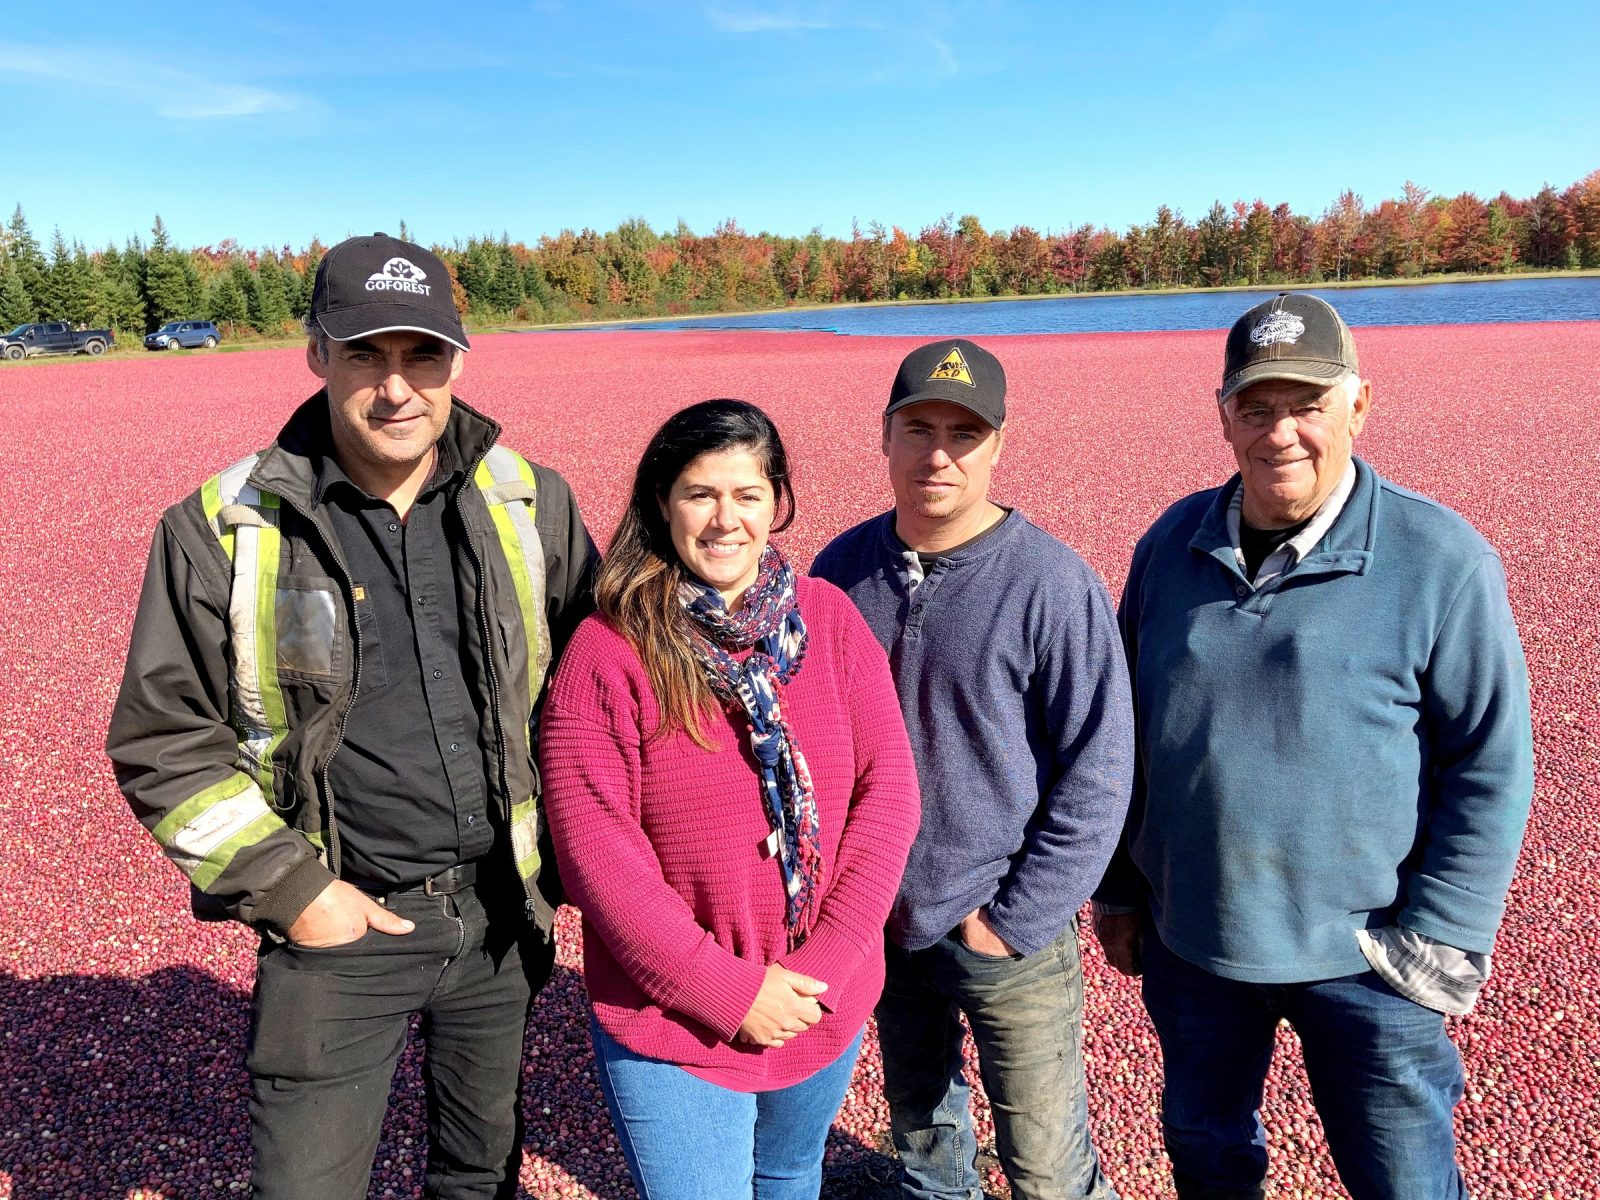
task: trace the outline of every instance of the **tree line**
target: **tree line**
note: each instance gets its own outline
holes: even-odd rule
[[[535,244],[485,237],[434,247],[450,268],[457,306],[472,321],[538,323],[771,308],[792,304],[986,297],[1121,290],[1410,278],[1441,273],[1600,268],[1600,174],[1599,169],[1559,192],[1548,184],[1532,197],[1436,196],[1408,181],[1399,196],[1370,205],[1346,190],[1316,218],[1261,201],[1216,203],[1196,221],[1163,204],[1150,222],[1120,232],[1087,224],[1062,232],[1040,232],[1027,226],[987,232],[976,216],[946,217],[912,236],[898,226],[855,226],[849,238],[746,233],[730,219],[702,237],[682,223],[668,233],[635,218],[606,233],[564,230]],[[33,320],[62,319],[137,336],[173,319],[211,319],[231,331],[275,336],[292,331],[309,306],[314,275],[326,247],[246,249],[233,241],[187,249],[175,245],[158,215],[149,236],[95,251],[55,230],[47,252],[32,232],[20,205],[0,234],[0,329]]]

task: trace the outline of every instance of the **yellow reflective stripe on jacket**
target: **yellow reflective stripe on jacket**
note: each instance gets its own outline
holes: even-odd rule
[[[485,455],[475,473],[475,482],[485,499],[513,579],[528,648],[528,683],[530,712],[538,697],[549,662],[550,650],[545,611],[546,572],[543,549],[535,521],[537,497],[535,477],[531,465],[517,453],[496,444]]]
[[[531,465],[517,453],[499,445],[491,447],[476,470],[474,480],[488,508],[513,579],[527,647],[527,676],[529,712],[537,700],[550,661],[550,641],[545,607],[546,576],[544,552],[536,524],[537,502],[536,479]],[[517,872],[524,881],[532,879],[539,871],[537,797],[530,797],[512,806],[510,835]]]
[[[533,797],[512,807],[510,831],[513,853],[518,874],[524,881],[537,875],[541,862],[538,846],[537,815],[537,802]]]
[[[252,454],[206,482],[201,489],[203,508],[233,566],[229,611],[231,660],[230,717],[239,735],[239,767],[253,778],[270,810],[274,794],[273,755],[287,733],[285,709],[277,672],[276,607],[281,538],[277,522],[280,499],[273,493],[264,493],[247,481],[259,457]]]
[[[284,826],[283,820],[271,811],[255,781],[240,771],[201,791],[166,814],[152,832],[168,857],[188,875],[196,886],[204,890],[228,868],[238,851],[256,844]]]

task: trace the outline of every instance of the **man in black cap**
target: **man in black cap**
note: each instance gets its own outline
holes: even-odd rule
[[[923,1200],[978,1200],[983,1194],[963,1072],[961,1013],[971,1026],[993,1115],[998,1154],[1016,1200],[1115,1196],[1098,1163],[1089,1128],[1081,1048],[1083,985],[1075,918],[1112,854],[1127,805],[1132,771],[1132,727],[1127,678],[1109,596],[1097,575],[1067,546],[987,495],[1005,438],[1005,375],[993,354],[957,338],[917,348],[901,364],[884,414],[882,434],[895,507],[839,536],[818,556],[812,572],[848,592],[887,651],[915,754],[922,795],[922,821],[888,926],[886,987],[877,1014],[892,1135],[903,1166],[903,1194]]]
[[[393,1071],[414,1014],[423,1017],[429,1144],[425,1186],[429,1197],[512,1197],[522,1148],[518,1084],[529,1001],[552,969],[553,861],[542,848],[533,737],[544,676],[572,628],[590,609],[596,554],[565,481],[498,443],[500,427],[452,396],[468,348],[444,262],[424,248],[379,234],[335,245],[319,265],[307,327],[307,365],[325,386],[295,411],[273,444],[222,472],[164,514],[153,545],[107,748],[130,806],[190,881],[197,915],[234,918],[261,932],[248,1058],[255,1195],[269,1200],[365,1197]]]
[[[1461,1060],[1444,1031],[1444,1015],[1468,1012],[1482,986],[1532,795],[1528,680],[1498,555],[1464,520],[1438,503],[1387,482],[1352,453],[1372,406],[1349,329],[1330,305],[1312,295],[1284,294],[1251,309],[1230,330],[1217,401],[1240,472],[1225,485],[1181,499],[1137,543],[1119,614],[1134,684],[1139,750],[1135,792],[1122,845],[1095,897],[1097,932],[1113,967],[1143,977],[1144,999],[1160,1039],[1164,1063],[1163,1130],[1180,1198],[1263,1197],[1268,1158],[1258,1110],[1280,1020],[1295,1027],[1331,1155],[1353,1200],[1455,1200],[1466,1195],[1455,1159],[1451,1111],[1463,1093]]]

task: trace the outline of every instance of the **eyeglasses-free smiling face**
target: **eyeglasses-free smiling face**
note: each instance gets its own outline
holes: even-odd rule
[[[692,460],[680,473],[660,506],[675,550],[684,566],[699,579],[717,589],[730,611],[737,610],[744,593],[755,580],[776,514],[776,494],[759,457],[750,450],[737,448],[729,451],[706,453]]]
[[[1285,528],[1310,518],[1336,488],[1351,458],[1354,438],[1360,433],[1371,404],[1370,382],[1353,377],[1332,386],[1281,380],[1266,380],[1243,389],[1218,408],[1224,436],[1233,449],[1242,479],[1245,521],[1258,529]]]

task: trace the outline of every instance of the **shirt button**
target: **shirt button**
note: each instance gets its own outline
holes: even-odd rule
[[[467,823],[469,826],[475,824],[476,820],[476,815],[469,815],[467,818]]]
[[[443,672],[437,668],[432,671],[432,676],[434,679],[438,679],[442,678]]]
[[[1236,595],[1241,598],[1250,594],[1250,589],[1243,585],[1236,586]]]
[[[423,596],[417,596],[415,603],[420,607],[425,606],[426,602],[426,598]],[[1242,589],[1241,590],[1241,594],[1243,594]]]
[[[459,743],[451,743],[449,748],[452,753],[458,752],[460,751],[460,747]]]
[[[923,608],[922,604],[918,603],[913,605],[910,610],[913,615],[920,614]]]
[[[398,523],[392,522],[388,524],[388,530],[391,532],[397,532],[399,528]]]

